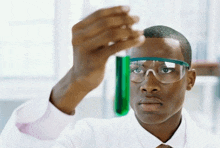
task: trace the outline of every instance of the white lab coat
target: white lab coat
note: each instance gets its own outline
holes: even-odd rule
[[[0,148],[48,148],[55,144],[55,140],[40,140],[20,132],[16,126],[16,123],[26,123],[33,122],[42,117],[46,110],[48,104],[48,100],[43,100],[39,101],[33,100],[22,105],[15,110],[12,115],[1,134],[0,141]],[[206,131],[197,127],[196,123],[195,123],[183,108],[183,116],[186,122],[186,140],[187,138],[186,148],[220,148],[220,142],[219,144],[220,139],[210,134]],[[92,129],[96,129],[98,132],[102,133],[102,129],[98,127],[102,120],[102,119],[85,119],[78,122],[79,124],[87,122]],[[83,141],[83,139],[87,140],[88,137],[91,137],[94,139],[94,135],[97,135],[97,133],[91,132],[91,135],[86,135],[87,137],[80,137],[83,143],[89,144],[84,147],[86,148],[93,147],[93,148],[97,147],[94,144],[98,141],[93,140],[91,144],[86,141]],[[74,139],[74,137],[67,137],[63,139],[63,135],[66,135],[66,132],[71,132],[75,130],[67,131],[69,130],[64,130],[60,139],[63,143],[67,144],[66,148],[71,148],[71,145],[68,146],[68,143],[72,142],[68,139]],[[115,136],[117,132],[121,130],[123,133],[123,129],[119,129],[115,128],[113,133],[109,132],[108,136],[110,142]],[[136,142],[138,146],[138,141],[134,141],[131,137],[131,139],[126,139],[128,140],[127,145],[124,145],[124,147],[131,147],[131,142],[134,146]],[[114,122],[118,125],[123,124],[119,122],[125,122],[121,119],[115,119],[114,118]],[[58,145],[53,148],[64,148],[63,146]],[[128,120],[127,116],[122,119]],[[113,119],[109,119],[108,119],[110,123]],[[105,144],[107,148],[110,144]],[[76,131],[80,132],[80,128]],[[108,127],[106,125],[106,130]],[[139,147],[134,147],[137,148]]]
[[[132,109],[128,116],[117,119],[91,119],[93,118],[88,119],[84,119],[79,122],[75,125],[76,129],[72,127],[66,128],[57,140],[57,144],[52,148],[70,148],[74,147],[81,148],[122,148],[126,147],[127,148],[143,148],[143,144],[145,148],[152,148],[148,147],[149,143],[147,135],[143,133],[147,132],[142,128],[134,128],[140,126],[133,114],[133,110]],[[186,111],[184,108],[182,112],[182,116],[185,121],[185,129],[186,139],[185,148],[220,148],[220,139],[212,134],[206,130],[199,128]],[[177,145],[175,148],[179,148]]]

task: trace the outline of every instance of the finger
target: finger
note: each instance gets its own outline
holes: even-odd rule
[[[143,35],[136,38],[130,39],[129,39],[125,41],[120,41],[116,43],[109,47],[107,47],[99,51],[100,56],[106,56],[108,57],[114,54],[123,50],[126,50],[132,47],[136,47],[142,45],[145,41],[145,36]]]
[[[109,17],[98,21],[93,24],[87,28],[85,30],[86,34],[85,34],[87,38],[92,37],[100,33],[101,32],[105,31],[103,30],[114,28],[122,26],[133,25],[133,24],[138,22],[139,21],[139,17],[137,16],[131,16],[125,15],[123,16],[119,16]]]
[[[96,11],[81,21],[75,25],[73,26],[72,30],[73,32],[77,30],[81,29],[87,26],[89,25],[87,24],[91,24],[95,21],[101,18],[110,16],[114,15],[118,15],[128,13],[130,10],[129,6],[116,6],[118,7],[105,8],[101,9],[97,11]]]
[[[111,29],[106,31],[101,34],[90,40],[88,40],[88,42],[86,44],[91,47],[95,50],[101,48],[99,47],[108,46],[109,42],[116,42],[124,40],[127,40],[129,38],[136,38],[142,35],[143,35],[143,31],[139,31],[135,30],[137,31],[132,30],[129,28],[124,29],[118,28],[113,28],[115,29]]]
[[[77,32],[73,33],[73,44],[79,44],[90,38],[99,34],[103,32],[108,29],[114,28],[122,26],[130,26],[139,21],[139,17],[137,16],[131,16],[126,15],[122,16],[119,16],[109,17],[98,21],[86,28]]]

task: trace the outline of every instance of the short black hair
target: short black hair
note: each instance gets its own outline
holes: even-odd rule
[[[189,64],[189,68],[191,67],[192,53],[191,46],[186,37],[179,32],[171,28],[166,26],[159,25],[157,26],[153,26],[145,29],[144,32],[144,36],[147,38],[170,38],[178,40],[180,43],[181,51],[183,55],[184,59],[185,62]]]

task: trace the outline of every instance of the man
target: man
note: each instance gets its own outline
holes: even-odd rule
[[[131,62],[130,66],[131,70],[131,100],[130,104],[132,109],[129,115],[121,118],[108,120],[104,119],[85,119],[81,121],[74,127],[66,128],[57,141],[57,146],[53,147],[80,147],[84,147],[88,148],[93,147],[125,147],[138,148],[144,147],[148,148],[165,147],[184,148],[219,147],[220,145],[217,145],[217,140],[208,132],[198,128],[183,108],[186,90],[191,90],[195,82],[196,76],[195,70],[190,69],[191,61],[191,48],[189,43],[183,35],[176,31],[168,27],[162,26],[154,26],[144,30],[144,34],[146,38],[145,43],[139,47],[131,49]]]
[[[53,145],[56,138],[60,135],[54,147],[75,147],[79,148],[83,147],[87,148],[92,147],[130,147],[134,148],[143,147],[164,147],[160,144],[165,144],[171,147],[210,147],[217,143],[213,137],[209,140],[211,136],[208,132],[198,129],[185,110],[181,111],[184,100],[185,91],[190,90],[193,86],[196,78],[195,71],[190,69],[191,59],[191,48],[186,38],[176,31],[170,28],[162,26],[156,26],[145,30],[143,35],[143,31],[136,31],[130,28],[134,23],[138,22],[138,17],[128,15],[129,7],[122,7],[120,6],[97,11],[75,25],[72,30],[73,36],[72,42],[74,51],[74,65],[63,78],[53,87],[50,98],[50,102],[47,103],[48,100],[29,102],[16,110],[7,124],[2,134],[2,147],[49,147]],[[99,85],[103,79],[106,61],[109,57],[117,52],[132,47],[138,47],[131,50],[132,61],[130,65],[131,69],[131,110],[129,114],[121,118],[109,119],[86,119],[78,122],[75,127],[70,126],[60,133],[68,123],[70,123],[75,112],[76,107],[84,97],[88,93]],[[109,42],[114,42],[114,45],[108,45]]]

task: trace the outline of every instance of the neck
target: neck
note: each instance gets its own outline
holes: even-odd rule
[[[181,116],[182,118],[181,113],[182,109],[179,111],[171,117],[164,122],[157,124],[148,124],[144,123],[141,121],[136,117],[141,126],[153,135],[159,139],[163,142],[165,143],[166,142],[172,137],[180,125],[181,121]]]

